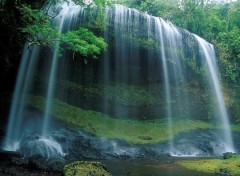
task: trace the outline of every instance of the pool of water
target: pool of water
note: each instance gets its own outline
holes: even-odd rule
[[[135,160],[128,161],[120,160],[102,161],[105,165],[110,173],[114,176],[213,176],[213,175],[189,170],[181,167],[175,162],[181,159],[182,159],[186,160],[191,159],[197,160],[199,158],[179,158],[166,157],[162,158],[158,161]]]

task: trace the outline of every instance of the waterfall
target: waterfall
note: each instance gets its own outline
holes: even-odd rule
[[[44,118],[42,134],[44,136],[46,135],[48,131],[49,117],[52,107],[52,100],[54,96],[54,92],[56,79],[56,74],[58,62],[58,56],[60,51],[59,48],[60,43],[61,42],[57,41],[54,47],[54,51],[50,59],[48,60],[52,60],[50,64],[51,65],[49,74],[49,78],[47,87],[46,102],[44,113]],[[82,9],[82,8],[72,3],[69,4],[64,4],[63,3],[61,12],[58,15],[54,20],[53,23],[58,29],[60,34],[64,29],[64,32],[70,30],[74,23],[76,23],[74,19],[76,19]]]
[[[34,76],[36,76],[37,69],[40,55],[40,48],[36,46],[30,49],[28,43],[26,43],[24,48],[19,71],[13,97],[13,102],[11,106],[8,125],[7,129],[7,133],[5,139],[3,148],[6,150],[15,151],[19,149],[19,145],[23,137],[26,132],[24,124],[25,118],[27,112],[27,108],[26,106],[28,97],[30,94],[33,84]],[[46,137],[49,131],[49,123],[50,114],[52,107],[52,98],[53,100],[55,90],[56,74],[58,67],[58,56],[60,53],[59,48],[60,42],[56,39],[56,43],[52,52],[50,49],[47,54],[46,66],[43,70],[44,74],[48,74],[46,77],[48,78],[46,86],[46,92],[42,93],[46,95],[46,99],[43,118],[43,123],[37,126],[41,125],[39,135]],[[52,22],[52,25],[58,27],[59,33],[66,32],[72,28],[78,21],[78,17],[80,16],[84,17],[83,13],[83,7],[77,6],[72,2],[70,3],[65,3],[50,7],[48,13],[56,13],[55,11],[60,8],[61,10],[57,15]]]
[[[18,150],[22,139],[26,139],[25,134],[25,124],[28,113],[27,100],[29,95],[35,94],[45,97],[43,116],[40,124],[35,125],[40,129],[37,134],[42,137],[24,143],[24,147],[30,145],[35,147],[40,144],[42,146],[41,151],[47,151],[47,157],[51,157],[48,151],[54,151],[53,156],[65,155],[59,144],[50,137],[52,127],[50,121],[54,97],[74,106],[101,112],[118,119],[132,119],[136,120],[163,119],[167,121],[169,141],[168,140],[169,155],[185,155],[174,142],[174,121],[181,119],[197,119],[199,114],[206,115],[209,109],[206,104],[202,109],[194,106],[195,102],[201,104],[201,100],[195,100],[195,94],[190,91],[192,78],[188,73],[193,73],[192,66],[201,61],[204,72],[209,74],[207,81],[209,85],[209,95],[214,91],[214,98],[217,103],[215,117],[219,117],[224,130],[222,140],[225,147],[224,152],[234,150],[228,118],[220,82],[218,78],[218,72],[215,54],[213,46],[201,38],[174,25],[170,22],[158,17],[154,17],[142,12],[119,5],[106,9],[105,26],[103,36],[109,47],[107,51],[101,55],[98,61],[89,61],[88,65],[84,65],[78,58],[74,60],[70,58],[70,51],[60,50],[61,43],[57,41],[52,49],[45,50],[35,46],[29,51],[27,42],[24,48],[12,102],[4,149],[9,150]],[[60,9],[58,15],[52,20],[52,25],[57,27],[60,34],[75,29],[87,22],[85,9],[70,2],[57,5],[49,12],[54,13],[56,8]],[[97,97],[96,102],[87,100],[95,97],[76,94],[72,94],[63,87],[55,85],[62,82],[69,83],[79,86],[94,86],[102,87],[102,98]],[[34,78],[40,75],[44,78],[40,85],[44,88],[36,92],[32,90],[35,82]],[[138,93],[143,95],[146,91],[148,95],[139,100],[136,98]]]
[[[201,38],[195,35],[194,35],[199,44],[199,49],[203,51],[202,57],[204,57],[207,63],[207,67],[209,74],[209,79],[214,91],[213,90],[217,104],[216,108],[217,114],[215,115],[220,117],[220,123],[223,127],[224,130],[223,135],[223,140],[225,144],[226,148],[226,151],[230,152],[234,152],[235,151],[232,138],[231,133],[226,107],[224,101],[223,94],[221,88],[221,86],[218,75],[218,71],[216,61],[216,56],[213,45],[210,44]]]
[[[13,97],[13,101],[11,106],[8,125],[7,129],[7,133],[5,139],[5,144],[4,149],[7,150],[13,151],[18,150],[21,137],[21,131],[23,123],[23,118],[25,111],[25,107],[26,101],[32,81],[32,76],[36,66],[38,60],[39,48],[34,46],[30,51],[28,47],[28,42],[25,45],[23,54],[21,60],[22,61],[20,67],[18,74],[16,85]]]
[[[196,50],[196,45],[201,45],[206,41],[186,31],[175,26],[170,22],[157,17],[153,17],[145,13],[142,13],[136,10],[127,8],[117,4],[115,7],[107,9],[107,28],[104,34],[106,41],[114,46],[108,52],[104,54],[104,85],[115,84],[119,82],[125,83],[131,85],[146,84],[147,91],[151,82],[162,80],[163,84],[164,83],[160,91],[164,90],[164,96],[159,98],[165,98],[163,107],[164,112],[160,111],[160,107],[151,109],[152,113],[157,115],[158,113],[167,118],[168,124],[169,146],[169,154],[174,155],[190,155],[180,151],[174,143],[173,138],[174,131],[173,127],[174,119],[179,118],[192,119],[191,115],[195,110],[190,107],[194,97],[189,102],[189,91],[185,91],[189,88],[189,74],[187,68],[189,65],[187,64],[189,57],[195,58],[196,62],[205,63],[207,66],[205,72],[209,72],[210,77],[206,80],[209,84],[213,84],[212,88],[216,95],[216,100],[218,104],[217,112],[220,112],[221,122],[224,126],[224,134],[222,139],[225,148],[222,152],[230,151],[234,151],[229,124],[220,84],[217,78],[218,72],[216,64],[212,70],[212,62],[216,62],[215,54],[212,45],[205,43],[203,49]],[[118,99],[114,99],[114,104],[108,105],[109,100],[105,97],[104,104],[104,112],[121,119],[128,118],[134,114],[145,116],[141,109],[133,110],[127,107],[126,108],[119,106]],[[155,46],[148,45],[144,50],[148,54],[142,55],[141,51],[143,48],[139,43],[143,41],[149,41],[153,40]],[[112,41],[109,39],[112,31],[115,34]],[[113,55],[114,53],[114,61],[110,61]],[[109,94],[105,89],[105,95]],[[134,70],[131,66],[139,69]],[[113,77],[109,76],[112,72]],[[213,60],[210,63],[210,58]],[[119,95],[119,92],[114,93]],[[212,116],[218,116],[216,114]],[[149,80],[151,78],[154,80]]]
[[[163,64],[164,79],[165,89],[165,93],[166,111],[166,116],[168,120],[168,134],[170,137],[173,136],[172,131],[173,131],[172,122],[172,118],[171,103],[170,81],[169,83],[169,73],[167,65],[167,60],[165,51],[164,38],[164,34],[163,32],[164,28],[163,24],[162,24],[160,19],[157,18],[156,21],[156,30],[159,30],[159,34],[156,36],[160,42],[161,50],[161,56]],[[170,139],[169,142],[169,150],[172,151],[174,147],[174,145],[172,139]],[[169,25],[164,25],[167,26]]]

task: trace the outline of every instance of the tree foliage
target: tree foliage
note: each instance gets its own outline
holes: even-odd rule
[[[98,54],[100,54],[102,50],[106,49],[107,45],[104,41],[104,39],[100,37],[96,37],[92,32],[85,28],[79,28],[78,30],[74,31],[70,31],[61,36],[61,41],[66,47],[68,49],[74,52],[74,53],[78,53],[85,57],[86,58],[89,56],[91,56],[96,59]],[[87,61],[85,58],[85,63],[87,63]]]
[[[102,38],[97,36],[87,28],[80,27],[79,29],[65,33],[60,33],[59,30],[51,25],[51,20],[56,17],[49,16],[48,11],[51,5],[58,3],[58,0],[49,0],[44,3],[48,3],[48,8],[44,10],[38,9],[33,9],[29,6],[22,4],[19,8],[22,15],[23,20],[25,24],[21,32],[26,33],[29,44],[29,46],[35,44],[42,47],[50,46],[54,46],[54,45],[58,40],[61,44],[61,45],[72,51],[74,56],[76,53],[84,58],[85,63],[87,63],[87,57],[91,57],[96,59],[98,54],[100,54],[102,50],[106,49],[107,45]],[[98,5],[102,8],[106,7],[106,2],[102,1],[94,1],[95,6]],[[84,4],[83,1],[75,0],[76,4]],[[85,27],[89,27],[86,24]],[[89,15],[91,13],[89,10]],[[90,6],[91,4],[86,5]],[[86,7],[90,9],[90,7]],[[67,1],[69,0],[64,0]],[[95,26],[97,25],[92,25]]]
[[[23,16],[23,20],[25,24],[26,25],[22,28],[22,32],[26,33],[27,35],[27,39],[30,44],[30,45],[35,44],[37,44],[39,46],[46,46],[54,44],[55,40],[59,37],[58,30],[50,25],[50,17],[40,10],[35,10],[26,5],[21,5],[21,7],[19,7],[20,11],[21,12]]]
[[[18,18],[20,20],[22,32],[26,34],[29,42],[32,44],[36,44],[42,46],[52,46],[56,40],[62,40],[62,46],[63,46],[85,57],[93,56],[95,58],[105,47],[106,49],[106,44],[102,42],[102,39],[98,37],[95,41],[101,41],[101,42],[95,44],[99,47],[92,50],[96,53],[88,52],[81,47],[88,48],[92,48],[92,42],[90,47],[81,46],[81,44],[87,45],[88,41],[82,42],[86,39],[82,38],[85,35],[89,36],[93,34],[97,37],[101,32],[104,28],[104,17],[106,7],[112,4],[113,2],[122,4],[142,11],[155,16],[160,16],[171,21],[177,25],[199,35],[209,41],[215,44],[219,52],[220,60],[220,67],[225,79],[231,83],[236,84],[240,83],[240,73],[239,68],[240,64],[239,49],[240,37],[239,39],[240,21],[240,0],[229,3],[217,0],[111,0],[72,0],[77,4],[84,6],[87,10],[88,24],[82,26],[89,31],[81,29],[64,34],[59,34],[58,30],[51,26],[50,22],[52,17],[48,16],[40,7],[44,4],[53,4],[59,2],[59,0],[40,0],[36,1],[22,0],[23,1],[15,0],[8,1],[4,0],[0,0],[0,12],[5,10],[7,15],[2,17],[3,28],[8,25],[11,26],[9,20],[13,18],[7,18],[12,15],[11,8],[17,6],[21,14]],[[79,46],[77,50],[72,46],[75,45]],[[14,11],[14,15],[19,14]],[[92,34],[88,34],[91,30]],[[21,4],[28,4],[29,6]],[[82,31],[84,35],[80,34]],[[10,8],[5,8],[6,6]]]

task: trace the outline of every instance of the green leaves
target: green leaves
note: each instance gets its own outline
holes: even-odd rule
[[[86,58],[91,57],[95,59],[101,52],[103,50],[107,48],[107,44],[105,43],[103,38],[97,37],[94,33],[87,29],[82,27],[74,31],[70,31],[63,34],[59,33],[58,29],[52,26],[50,22],[52,18],[47,15],[48,14],[41,10],[37,10],[33,9],[26,5],[22,5],[18,8],[23,16],[23,20],[25,24],[21,31],[27,35],[27,39],[30,45],[35,44],[42,47],[49,46],[54,46],[57,41],[60,41],[61,45],[69,50],[73,51],[73,58],[76,53],[84,58],[84,62],[87,63]],[[98,1],[98,4],[105,2],[103,1]]]
[[[103,38],[95,36],[92,32],[85,28],[80,27],[78,30],[74,31],[70,31],[62,35],[61,35],[60,39],[62,42],[66,47],[68,49],[74,52],[78,53],[86,58],[87,57],[89,56],[94,58],[95,59],[97,58],[97,54],[98,56],[101,52],[103,50],[107,48],[107,44],[105,43]]]
[[[44,12],[40,10],[37,10],[31,9],[29,6],[23,5],[19,8],[23,16],[24,24],[25,22],[25,27],[22,28],[22,32],[27,34],[27,38],[30,45],[35,44],[39,45],[40,46],[44,46],[53,45],[55,41],[59,36],[58,30],[50,25],[50,17],[47,16]]]
[[[221,67],[223,72],[224,72],[225,77],[229,79],[228,80],[234,83],[238,83],[237,82],[240,78],[240,68],[239,70],[240,64],[240,29],[236,27],[234,29],[229,32],[223,32],[219,34],[219,38],[217,39],[220,41],[218,45],[218,46],[221,50],[221,59],[222,63]]]

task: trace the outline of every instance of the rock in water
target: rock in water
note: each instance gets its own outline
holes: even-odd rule
[[[46,160],[43,156],[39,155],[36,155],[29,158],[29,160],[28,167],[33,170],[47,170],[46,161]]]
[[[23,156],[28,158],[35,155],[40,155],[47,159],[54,158],[60,158],[64,156],[65,156],[65,154],[62,149],[61,145],[53,139],[51,138],[35,138],[31,139],[23,140],[24,142],[21,143],[19,151]]]
[[[227,152],[223,154],[223,159],[229,159],[233,158],[240,157],[237,153]]]

